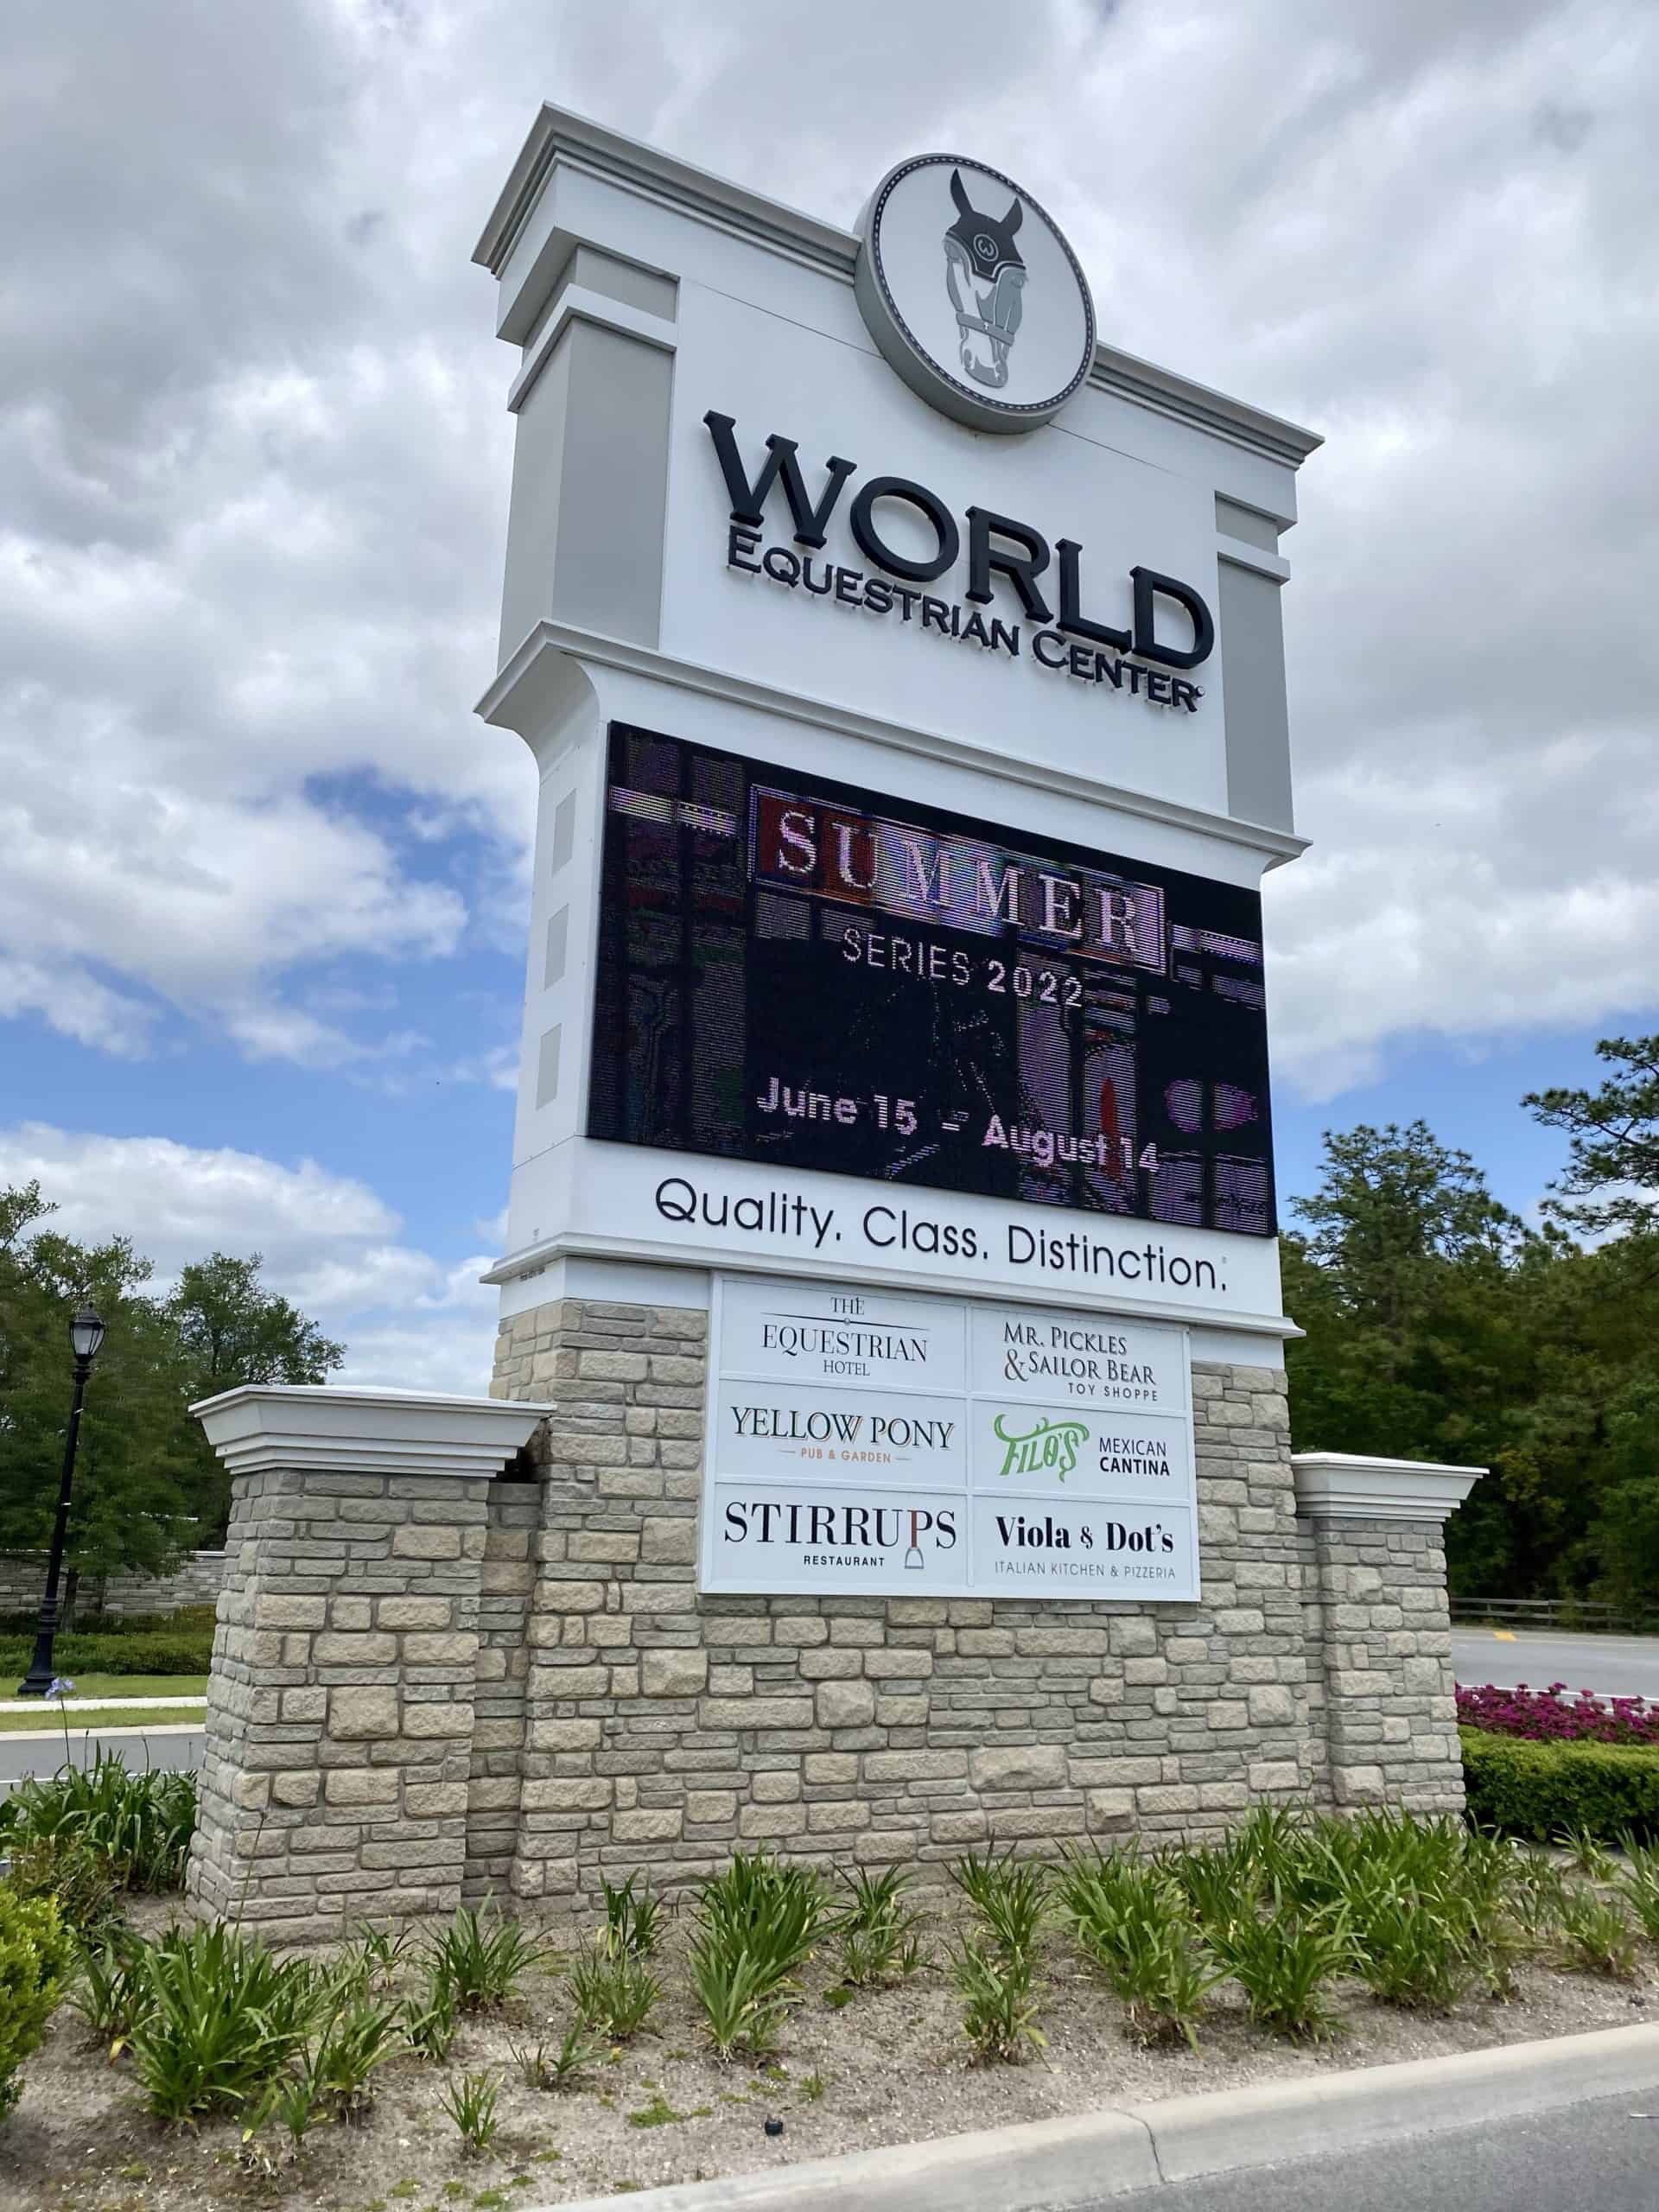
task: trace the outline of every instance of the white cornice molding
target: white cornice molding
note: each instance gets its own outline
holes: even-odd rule
[[[473,259],[499,278],[556,166],[565,164],[851,285],[859,245],[855,235],[566,110],[543,105],[474,250]],[[1182,421],[1294,469],[1325,442],[1319,435],[1105,344],[1097,344],[1089,385]]]
[[[1490,1471],[1484,1467],[1459,1466],[1332,1452],[1306,1452],[1292,1456],[1298,1516],[1309,1519],[1428,1522],[1441,1523],[1463,1503],[1476,1482]]]
[[[528,634],[479,702],[474,711],[490,725],[513,729],[532,745],[560,686],[553,682],[545,658],[553,654],[667,683],[956,766],[983,771],[993,763],[999,777],[1237,845],[1267,856],[1269,868],[1296,858],[1310,841],[1287,831],[1213,813],[1022,759],[1014,752],[994,753],[937,731],[900,725],[747,678],[728,670],[683,660],[633,642],[543,620]]]
[[[243,1386],[194,1404],[190,1409],[202,1422],[208,1441],[232,1476],[293,1470],[334,1472],[493,1478],[523,1447],[553,1407],[514,1401],[390,1389],[259,1384]]]

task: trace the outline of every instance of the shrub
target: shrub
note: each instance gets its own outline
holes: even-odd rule
[[[320,2008],[320,1979],[308,1961],[278,1960],[261,1941],[222,1923],[170,1933],[141,1949],[143,1999],[127,2043],[152,2115],[174,2123],[193,2120],[201,2113],[233,2109],[256,2099],[300,2056]]]
[[[811,1870],[781,1865],[764,1853],[750,1855],[739,1853],[722,1872],[702,1882],[697,1900],[697,1929],[690,1952],[692,1983],[717,2052],[727,2056],[740,2046],[757,2052],[769,2046],[786,2005],[797,1992],[797,1979],[831,1924],[831,1905],[823,1882]]]
[[[429,1955],[434,1973],[446,1981],[461,2011],[474,2012],[505,2004],[518,1995],[524,1975],[547,1963],[550,1956],[547,1948],[518,1923],[492,1912],[461,1907],[448,1927],[434,1941]]]
[[[459,2025],[460,2003],[454,1986],[443,1969],[434,1963],[429,1969],[425,1990],[405,1999],[397,2012],[398,2024],[410,2048],[420,2056],[437,2064],[446,2061],[453,2046]]]
[[[1543,1843],[1568,1830],[1581,1829],[1611,1842],[1628,1831],[1639,1843],[1659,1843],[1659,1750],[1592,1742],[1526,1742],[1466,1728],[1460,1732],[1470,1821],[1476,1826]]]
[[[626,2041],[643,2026],[661,1993],[661,1986],[645,1961],[626,1951],[613,1952],[604,1937],[572,1967],[571,1993],[580,2020],[615,2041]]]
[[[1567,1895],[1561,1915],[1561,1929],[1566,1962],[1581,1970],[1618,1979],[1630,1979],[1635,1970],[1637,1941],[1623,1906],[1600,1899],[1590,1892],[1581,1891]]]
[[[0,1806],[0,1843],[16,1850],[44,1842],[76,1843],[107,1861],[119,1884],[138,1890],[173,1890],[181,1886],[196,1815],[196,1782],[194,1773],[129,1769],[118,1752],[99,1751],[85,1768],[67,1764],[44,1782],[31,1777],[17,1783]]]
[[[82,1942],[96,1939],[114,1916],[120,1871],[106,1858],[72,1834],[29,1837],[14,1845],[8,1881],[12,1891],[22,1897],[50,1898],[55,1903],[60,1921]]]
[[[526,2087],[539,2090],[563,2090],[569,2088],[604,2056],[604,2046],[586,2033],[583,2022],[578,2020],[566,2031],[556,2050],[550,2052],[545,2044],[539,2041],[532,2047],[509,2043],[509,2051]]]
[[[836,1928],[841,1948],[842,1980],[851,1987],[874,1986],[910,1975],[920,1967],[924,1956],[920,1935],[921,1916],[904,1903],[908,1878],[901,1870],[889,1869],[877,1875],[861,1872],[847,1877],[851,1897]]]
[[[300,2072],[314,2104],[324,2105],[336,2116],[350,2118],[364,2111],[371,2101],[370,2080],[374,2072],[396,2053],[400,2030],[398,2017],[391,2008],[376,2004],[359,1990],[342,1989],[323,2021],[315,2043],[305,2056]]]
[[[108,1929],[105,1939],[83,1950],[69,2000],[84,2018],[94,2039],[110,2047],[112,2054],[129,2040],[133,2028],[149,1999],[143,1943],[118,1924]]]
[[[1621,1891],[1650,1942],[1659,1945],[1659,1847],[1643,1847],[1626,1838],[1627,1865],[1621,1877]]]
[[[605,1942],[613,1956],[644,1959],[654,1952],[660,1938],[663,1904],[647,1885],[636,1893],[636,1876],[630,1876],[620,1887],[601,1878],[607,1923]]]
[[[211,1625],[203,1632],[152,1630],[144,1633],[59,1634],[54,1645],[54,1662],[60,1675],[74,1677],[84,1675],[201,1676],[210,1672],[213,1632]],[[0,1669],[22,1674],[29,1664],[34,1642],[33,1632],[28,1637],[0,1638]]]
[[[1033,1964],[1028,1950],[1008,1952],[994,1941],[969,1937],[951,1948],[950,1974],[963,1999],[963,2030],[977,2056],[984,2061],[1018,2063],[1030,2049],[1042,2050],[1047,2041],[1036,2023],[1038,2009],[1031,1993]]]
[[[50,1899],[22,1897],[0,1885],[0,2123],[14,2108],[22,2093],[21,2069],[39,2044],[63,1988],[73,1955],[73,1941]]]
[[[1354,1944],[1344,1913],[1327,1918],[1304,1918],[1283,1910],[1263,1920],[1251,1911],[1231,1915],[1206,1929],[1218,1962],[1244,1992],[1252,2019],[1269,2031],[1298,2040],[1321,2040],[1337,2033],[1337,2018],[1328,1997],[1328,1983],[1354,1966]]]
[[[1196,2048],[1196,2023],[1205,1993],[1224,1976],[1205,1954],[1188,1918],[1185,1899],[1166,1863],[1140,1861],[1123,1854],[1070,1860],[1061,1878],[1060,1903],[1083,1953],[1126,2007],[1128,2032],[1144,2043],[1183,2040]]]
[[[1011,1849],[1000,1859],[993,1851],[982,1858],[970,1852],[949,1869],[950,1878],[965,1897],[984,1930],[1009,1956],[1028,1952],[1052,1907],[1052,1890],[1051,1871],[1040,1860],[1017,1859]]]

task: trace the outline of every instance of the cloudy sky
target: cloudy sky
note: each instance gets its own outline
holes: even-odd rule
[[[1418,1114],[1480,1158],[1512,1204],[1535,1202],[1560,1156],[1516,1104],[1534,1084],[1584,1077],[1599,1033],[1659,1026],[1659,785],[1654,733],[1659,517],[1659,13],[1648,0],[916,0],[899,7],[770,0],[6,0],[0,92],[0,1182],[37,1175],[77,1232],[129,1231],[166,1271],[213,1246],[267,1253],[271,1277],[352,1344],[353,1377],[476,1389],[486,1376],[493,1296],[477,1287],[505,1197],[533,784],[528,753],[470,713],[491,673],[510,464],[509,353],[492,340],[493,286],[469,251],[542,97],[849,226],[877,175],[905,153],[958,148],[1008,169],[1056,213],[1085,263],[1107,340],[1320,429],[1329,442],[1303,472],[1288,620],[1300,824],[1315,849],[1268,883],[1282,1187],[1307,1188],[1324,1127]]]

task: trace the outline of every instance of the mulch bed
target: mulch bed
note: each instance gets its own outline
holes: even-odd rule
[[[447,2072],[489,2069],[499,2078],[501,2132],[490,2155],[467,2158],[441,2103],[447,2071],[404,2056],[380,2070],[373,2107],[359,2122],[315,2130],[295,2164],[270,2142],[275,2170],[244,2165],[240,2126],[231,2120],[169,2133],[146,2117],[129,2074],[89,2045],[83,2021],[66,2005],[26,2070],[23,2100],[0,2140],[0,2212],[395,2212],[395,2208],[523,2207],[739,2173],[853,2151],[1082,2112],[1122,2099],[1164,2097],[1659,2019],[1659,1975],[1649,1955],[1631,1984],[1529,1967],[1514,2002],[1472,1997],[1444,2019],[1380,2007],[1357,1986],[1344,1990],[1344,2035],[1311,2050],[1277,2042],[1250,2026],[1235,1993],[1216,1991],[1197,2050],[1141,2050],[1124,2036],[1122,2012],[1056,1939],[1046,1945],[1041,2021],[1048,2050],[1021,2067],[975,2065],[961,2037],[957,1998],[941,1969],[928,1967],[906,1985],[830,2008],[833,1961],[820,1962],[772,2061],[722,2066],[711,2060],[683,1977],[683,1921],[670,1929],[658,1959],[666,1993],[645,2031],[601,2062],[575,2089],[542,2093],[524,2088],[512,2063],[508,2042],[557,2041],[572,2017],[568,1990],[556,1975],[535,1975],[509,2012],[464,2023]],[[765,2134],[768,2117],[783,2120],[781,2136]]]

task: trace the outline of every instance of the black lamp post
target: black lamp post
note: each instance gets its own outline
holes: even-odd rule
[[[90,1370],[105,1334],[105,1324],[89,1303],[83,1303],[72,1319],[70,1333],[74,1358],[73,1392],[54,1532],[35,1647],[30,1668],[16,1694],[45,1698],[54,1678],[53,1653],[57,1624],[58,1586],[66,1541],[74,1465],[84,1394]]]

